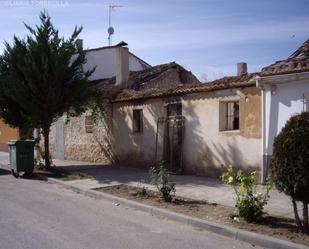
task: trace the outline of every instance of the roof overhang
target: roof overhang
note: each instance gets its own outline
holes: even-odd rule
[[[288,83],[293,81],[297,81],[309,79],[309,71],[305,72],[298,73],[284,74],[278,75],[262,76],[258,76],[254,77],[251,81],[255,81],[257,87],[263,89],[263,86],[266,85],[275,85]]]

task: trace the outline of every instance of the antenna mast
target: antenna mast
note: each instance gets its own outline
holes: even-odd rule
[[[124,7],[120,5],[114,5],[110,4],[109,7],[109,25],[108,30],[107,30],[109,35],[108,36],[108,45],[111,46],[112,40],[111,42],[111,37],[114,33],[114,29],[111,25],[111,18],[112,10],[115,10],[113,9],[120,7]]]

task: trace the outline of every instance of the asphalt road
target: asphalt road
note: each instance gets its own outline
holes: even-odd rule
[[[63,188],[57,185],[38,180],[16,179],[0,168],[0,249],[95,249],[126,249],[175,248],[179,249],[212,248],[253,248],[252,245],[237,241],[205,231],[200,231],[188,226],[182,225],[122,206],[117,206],[113,203],[88,197]]]

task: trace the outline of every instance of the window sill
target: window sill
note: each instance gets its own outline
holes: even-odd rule
[[[240,130],[239,129],[237,130],[222,130],[218,132],[221,134],[240,134]]]
[[[132,134],[135,135],[143,135],[143,132],[136,132],[138,131],[134,132],[133,130]]]

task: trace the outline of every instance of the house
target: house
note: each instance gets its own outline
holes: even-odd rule
[[[214,176],[218,176],[222,171],[222,167],[232,164],[245,170],[258,169],[260,164],[259,150],[261,141],[261,130],[260,121],[261,117],[260,102],[260,91],[250,80],[254,78],[256,74],[249,74],[245,71],[234,77],[227,77],[205,84],[193,84],[179,85],[168,90],[164,89],[127,90],[120,92],[112,101],[112,112],[113,120],[112,125],[114,152],[119,163],[146,166],[154,165],[163,158],[169,170],[176,173],[184,171],[188,173]]]
[[[93,80],[94,87],[105,93],[106,113],[104,117],[94,122],[90,111],[78,117],[67,120],[64,116],[61,120],[61,129],[57,126],[58,122],[52,127],[51,138],[51,147],[56,158],[60,140],[64,159],[70,159],[111,163],[116,162],[126,165],[148,167],[164,160],[169,170],[176,173],[183,172],[213,176],[218,176],[226,166],[230,164],[248,171],[257,170],[261,172],[262,183],[265,180],[274,138],[291,115],[308,109],[309,89],[308,81],[309,75],[308,40],[300,48],[287,59],[263,68],[261,72],[249,74],[245,63],[237,63],[237,76],[222,78],[202,85],[193,74],[174,62],[147,68],[134,72],[127,70],[126,50],[122,50],[119,63],[121,67],[115,77]]]
[[[278,61],[271,65],[263,68],[259,76],[255,78],[256,84],[262,91],[262,131],[261,162],[262,182],[266,178],[273,149],[273,145],[274,139],[278,134],[291,116],[304,111],[309,111],[309,38],[305,43],[290,56],[284,60]]]
[[[116,161],[120,162],[116,150],[118,141],[114,140],[116,130],[114,116],[114,107],[113,98],[119,95],[123,96],[130,95],[132,92],[141,94],[140,93],[152,92],[156,89],[160,89],[164,91],[173,87],[179,84],[200,84],[199,80],[191,73],[176,63],[172,62],[167,64],[159,65],[139,71],[134,71],[120,70],[120,73],[109,79],[97,80],[93,80],[93,84],[97,89],[105,92],[108,98],[105,102],[105,118],[99,120],[95,123],[91,115],[90,110],[79,117],[71,117],[69,123],[65,116],[58,120],[51,128],[50,143],[51,152],[55,158],[62,158],[76,160],[110,163]],[[124,61],[119,64],[124,64],[127,57],[123,56]],[[127,78],[127,81],[120,80]],[[131,131],[126,132],[131,133]]]
[[[84,70],[90,70],[94,68],[96,69],[90,77],[90,80],[95,84],[110,78],[117,76],[117,80],[116,84],[119,85],[124,84],[128,79],[128,71],[132,72],[137,71],[144,70],[151,67],[149,64],[132,53],[129,50],[126,43],[122,41],[116,45],[112,46],[103,47],[90,49],[84,49],[86,59],[86,63],[84,65]],[[64,132],[66,118],[62,117],[56,122],[52,128],[56,131],[51,135],[52,142],[54,141],[51,145],[51,150],[56,158],[60,159],[64,159],[65,150],[64,145],[64,141],[65,137],[63,136]],[[78,41],[80,47],[83,47],[83,42],[80,38]],[[78,153],[77,150],[74,154]]]
[[[216,176],[221,173],[223,167],[230,164],[246,169],[258,169],[260,165],[261,121],[261,104],[260,91],[252,80],[257,74],[247,74],[245,63],[239,63],[238,68],[238,75],[234,77],[227,77],[202,85],[193,74],[174,62],[134,72],[122,70],[114,77],[107,79],[93,81],[94,86],[107,93],[105,117],[95,123],[92,118],[90,111],[79,117],[70,118],[69,123],[65,116],[60,120],[61,128],[58,127],[59,121],[52,127],[50,143],[54,156],[58,157],[60,140],[64,159],[70,159],[101,162],[105,163],[116,162],[127,165],[132,164],[136,166],[148,167],[163,159],[171,171],[176,172],[186,171],[190,173]],[[125,65],[124,60],[118,65]]]

